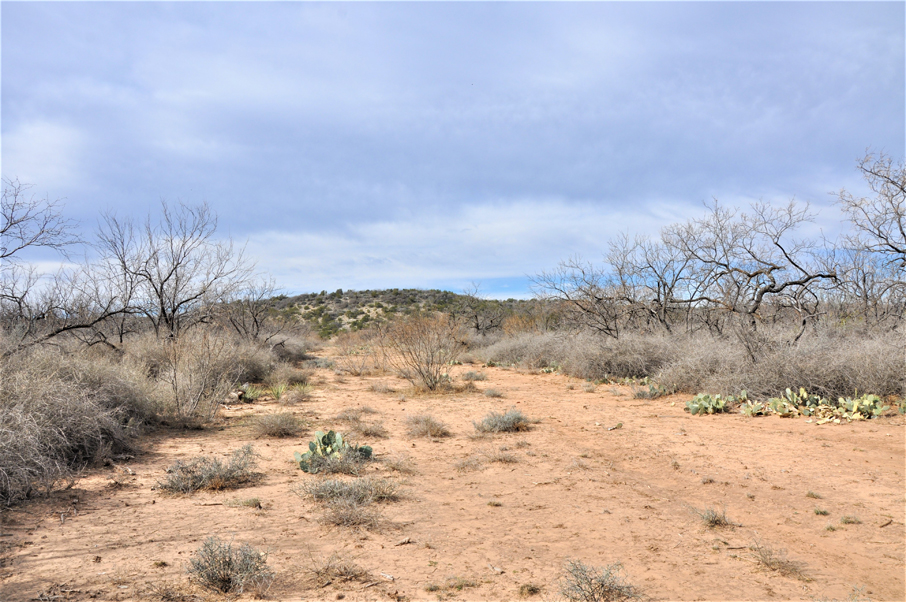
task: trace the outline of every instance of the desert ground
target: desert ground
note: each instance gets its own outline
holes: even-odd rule
[[[71,487],[0,513],[0,598],[4,600],[222,600],[190,581],[185,567],[195,551],[211,535],[265,550],[276,578],[264,598],[276,600],[467,600],[558,599],[564,563],[568,558],[598,567],[621,562],[624,577],[649,600],[906,600],[904,509],[904,421],[902,415],[838,425],[772,416],[751,418],[735,415],[692,416],[683,410],[688,395],[636,400],[631,385],[590,384],[560,374],[468,364],[452,368],[454,383],[469,369],[487,375],[473,390],[424,395],[393,374],[353,376],[325,368],[316,370],[310,400],[286,406],[271,398],[224,407],[215,423],[199,430],[162,428],[141,439],[136,454],[87,471]],[[380,521],[367,529],[326,525],[322,505],[293,491],[299,484],[329,477],[304,473],[293,462],[293,451],[304,451],[315,430],[351,431],[338,414],[355,407],[375,410],[361,415],[365,424],[382,424],[387,436],[352,436],[374,448],[375,458],[362,473],[390,478],[401,486],[401,500],[379,505]],[[258,455],[259,481],[241,488],[176,496],[157,487],[172,463],[198,456],[221,457],[250,442]],[[291,411],[308,423],[301,435],[284,439],[254,436],[254,416],[275,411]],[[534,422],[529,432],[478,435],[472,423],[515,407]],[[408,417],[427,414],[449,426],[452,436],[436,438],[408,436]],[[332,557],[363,569],[353,580],[314,574]],[[733,524],[710,528],[700,516],[711,508]],[[484,395],[486,388],[500,392],[499,398]],[[239,504],[255,497],[261,504]]]

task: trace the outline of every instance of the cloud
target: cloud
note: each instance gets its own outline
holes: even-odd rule
[[[82,186],[84,174],[82,159],[84,155],[83,135],[78,128],[45,120],[35,120],[18,123],[9,131],[3,133],[2,144],[4,177],[17,178],[22,182],[29,183],[40,182],[42,189],[64,190]]]

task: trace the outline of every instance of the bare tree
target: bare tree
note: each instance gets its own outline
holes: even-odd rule
[[[0,201],[0,266],[8,266],[21,261],[20,252],[30,248],[48,248],[65,254],[67,248],[80,242],[74,231],[75,224],[61,215],[59,201],[51,201],[47,198],[38,198],[27,193],[33,186],[20,183],[18,179],[4,179],[2,181],[2,201]]]
[[[104,215],[100,230],[98,247],[105,261],[117,271],[123,286],[132,295],[127,311],[144,316],[150,323],[158,337],[176,337],[187,328],[210,321],[215,304],[229,300],[230,296],[245,286],[251,276],[252,266],[231,241],[218,241],[214,239],[218,219],[207,204],[192,206],[181,203],[173,208],[163,201],[161,219],[155,224],[149,215],[142,227],[137,227],[133,221],[110,214]]]
[[[478,334],[487,334],[500,328],[508,314],[507,309],[498,301],[481,298],[480,285],[472,283],[462,294],[451,308],[450,313],[467,327],[473,330]]]
[[[898,267],[901,274],[906,273],[906,168],[903,163],[895,164],[891,158],[882,153],[878,155],[868,154],[859,161],[858,167],[875,196],[871,198],[856,197],[844,190],[838,192],[838,201],[842,209],[856,229],[863,234],[865,248],[884,257],[886,261]]]
[[[817,247],[813,241],[796,237],[797,229],[812,219],[807,206],[799,206],[794,200],[784,207],[774,207],[765,203],[754,203],[749,214],[723,207],[716,200],[705,217],[665,228],[663,236],[670,246],[682,250],[691,260],[690,265],[694,272],[693,279],[701,284],[694,294],[684,301],[697,306],[713,306],[740,318],[738,332],[753,361],[757,360],[758,344],[755,336],[763,305],[769,300],[774,304],[782,304],[800,314],[800,329],[794,340],[801,336],[809,320],[815,317],[817,296],[813,293],[818,282],[836,280],[836,273],[824,269],[816,259]]]
[[[578,326],[588,327],[600,333],[615,338],[619,338],[626,312],[625,298],[626,292],[621,284],[605,271],[577,257],[573,257],[560,263],[555,270],[541,273],[532,279],[532,288],[536,295],[545,300],[559,300],[568,314],[563,318]]]

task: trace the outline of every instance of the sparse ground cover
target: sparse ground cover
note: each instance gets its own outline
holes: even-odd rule
[[[507,392],[503,398],[486,397],[481,389],[427,394],[387,375],[351,376],[338,380],[326,361],[311,370],[306,400],[288,405],[268,394],[255,403],[226,406],[215,423],[199,430],[158,430],[143,440],[134,456],[87,472],[71,487],[0,513],[0,600],[219,600],[186,571],[212,541],[246,552],[266,578],[268,599],[423,600],[441,597],[472,600],[565,599],[587,587],[604,592],[614,574],[615,591],[659,600],[847,600],[855,590],[865,600],[901,600],[905,598],[904,417],[899,415],[841,424],[807,422],[807,417],[694,415],[683,410],[691,395],[634,398],[632,383],[570,389],[567,375],[472,365],[450,367],[454,381],[470,371],[486,375],[483,387]],[[241,489],[202,490],[176,496],[161,489],[174,465],[202,461],[229,466],[236,451],[253,444],[256,478],[242,482]],[[316,430],[350,432],[356,443],[374,447],[374,458],[355,476],[302,472],[292,454],[305,451]],[[248,428],[285,412],[297,417],[300,430],[279,438]],[[475,432],[488,416],[514,416],[517,411],[530,430]],[[334,520],[329,501],[353,501],[370,521]],[[252,599],[261,588],[244,587],[240,599]],[[367,434],[371,424],[380,424],[384,432]],[[395,470],[403,457],[408,470]],[[403,395],[387,395],[388,385]],[[456,469],[472,461],[474,469]]]

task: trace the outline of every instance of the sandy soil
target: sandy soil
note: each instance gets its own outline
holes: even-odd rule
[[[525,583],[542,589],[533,599],[556,599],[565,558],[600,566],[621,562],[627,579],[653,600],[784,600],[847,599],[856,587],[871,600],[904,600],[904,490],[904,424],[902,416],[842,425],[817,425],[798,419],[691,416],[682,410],[686,396],[635,400],[629,387],[598,386],[592,393],[582,383],[558,374],[528,374],[513,369],[481,368],[488,376],[476,392],[433,396],[413,394],[405,382],[392,376],[351,377],[319,369],[313,400],[286,409],[271,401],[225,408],[218,424],[200,431],[159,430],[144,440],[137,458],[87,472],[72,488],[1,514],[0,596],[1,600],[173,600],[218,599],[190,584],[185,571],[188,558],[212,534],[267,550],[277,578],[267,597],[274,600],[515,599]],[[404,500],[382,506],[383,524],[376,530],[354,530],[322,524],[322,507],[291,492],[293,485],[324,476],[303,474],[291,461],[293,451],[304,451],[314,429],[345,428],[335,417],[340,410],[361,406],[378,411],[366,419],[383,423],[390,437],[366,440],[379,456],[365,474],[380,474],[403,483]],[[260,455],[261,482],[241,489],[176,497],[154,487],[174,461],[201,455],[222,456],[250,441]],[[253,414],[288,409],[311,422],[302,437],[287,439],[255,439],[249,422]],[[472,421],[515,406],[537,422],[530,432],[476,437]],[[308,569],[334,552],[369,571],[364,580],[323,584]],[[425,413],[448,424],[454,436],[435,440],[407,437],[407,417]],[[749,546],[757,541],[801,566],[801,575],[785,575],[762,566]],[[737,526],[710,530],[695,511],[721,509]],[[225,502],[258,497],[263,508],[233,507]],[[402,459],[414,471],[406,475],[390,468]],[[377,394],[370,388],[380,382],[396,391]],[[486,387],[504,393],[499,399],[482,395]],[[860,524],[841,524],[843,516],[858,517]],[[492,461],[503,452],[516,462]],[[446,586],[458,578],[462,589]],[[481,367],[466,365],[453,374]]]

